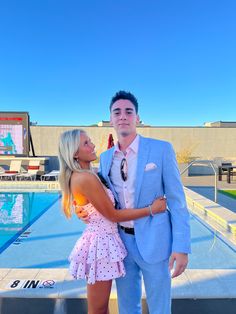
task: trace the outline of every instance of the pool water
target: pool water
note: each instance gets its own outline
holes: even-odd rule
[[[191,221],[190,219],[191,227],[191,244],[192,252],[189,256],[189,261],[188,268],[205,269],[236,269],[236,252],[234,247],[227,244],[222,237],[219,237],[219,234],[209,227],[209,228],[201,222],[201,219],[194,215],[191,215]]]
[[[58,194],[53,194],[43,193],[43,195],[35,193],[32,207],[37,209],[35,214],[33,215],[34,210],[32,209],[31,214],[25,215],[29,218],[24,218],[27,224],[34,222],[26,232],[30,231],[31,233],[22,238],[23,234],[4,250],[0,256],[0,268],[64,268],[68,267],[68,257],[73,247],[85,228],[85,224],[74,215],[71,219],[66,219],[62,210]],[[236,254],[235,249],[223,241],[214,231],[204,225],[198,217],[191,215],[191,240],[192,252],[189,256],[189,261],[188,268],[193,269],[236,269]],[[37,211],[40,218],[35,221],[28,216],[37,217]],[[25,196],[29,204],[29,196]],[[19,245],[15,245],[17,240],[19,240]],[[11,225],[16,227],[18,222]],[[7,234],[7,229],[4,234]]]
[[[25,230],[34,222],[44,213],[45,213],[50,206],[57,201],[59,197],[59,193],[49,193],[43,192],[39,193],[31,192],[32,193],[24,192],[4,192],[0,192],[0,253],[8,247],[12,242],[18,238],[21,233]]]

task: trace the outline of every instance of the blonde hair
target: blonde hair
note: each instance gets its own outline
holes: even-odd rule
[[[72,214],[72,205],[73,197],[71,192],[70,181],[72,172],[77,171],[75,172],[83,171],[80,166],[78,162],[74,157],[75,154],[78,150],[80,143],[80,137],[81,133],[85,133],[85,131],[81,129],[75,129],[63,132],[60,137],[59,142],[59,151],[58,153],[60,169],[59,178],[59,182],[62,192],[62,207],[65,214],[67,218],[70,218]]]

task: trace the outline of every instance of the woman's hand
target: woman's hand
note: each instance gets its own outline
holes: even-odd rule
[[[89,218],[87,211],[82,207],[84,206],[80,206],[76,204],[76,201],[73,201],[74,211],[78,218],[82,220],[84,223],[88,223],[89,219]]]
[[[161,197],[157,199],[156,199],[151,206],[151,210],[153,214],[162,213],[166,211],[166,199],[165,197]]]

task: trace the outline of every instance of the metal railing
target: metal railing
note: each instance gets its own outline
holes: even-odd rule
[[[214,200],[217,204],[218,197],[218,193],[217,180],[217,172],[214,166],[212,161],[210,160],[201,160],[195,159],[194,161],[190,162],[190,164],[185,168],[184,169],[180,174],[181,174],[181,175],[185,173],[188,168],[195,163],[202,164],[200,163],[205,164],[207,164],[211,166],[214,172],[215,181],[214,184]]]

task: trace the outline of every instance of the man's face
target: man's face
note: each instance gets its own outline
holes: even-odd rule
[[[139,121],[139,117],[136,113],[134,105],[129,100],[123,99],[119,99],[121,100],[118,100],[112,105],[110,119],[111,124],[114,128],[116,131],[118,136],[126,137],[127,136],[136,134],[136,126]]]

